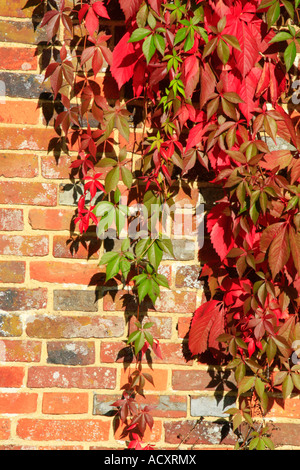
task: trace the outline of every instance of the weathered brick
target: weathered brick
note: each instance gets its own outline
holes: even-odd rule
[[[191,411],[191,416],[196,417],[205,417],[209,416],[218,417],[229,417],[226,413],[227,410],[235,406],[236,400],[236,396],[230,395],[228,394],[224,396],[216,393],[214,396],[190,397]]]
[[[299,397],[289,398],[285,399],[278,397],[274,398],[269,396],[267,418],[283,418],[300,419],[300,402]]]
[[[156,311],[164,313],[190,313],[195,311],[196,305],[196,292],[166,291],[161,291],[161,298],[156,300],[155,309]],[[127,291],[107,291],[104,296],[104,310],[109,311],[118,311],[125,310],[134,312],[137,308],[136,298]],[[150,300],[147,300],[141,304],[141,311],[148,310],[154,311],[153,305]]]
[[[26,266],[25,262],[19,261],[0,261],[0,282],[7,283],[23,283],[25,279],[25,274]]]
[[[185,261],[194,260],[195,256],[195,252],[196,246],[195,242],[193,240],[179,239],[174,239],[173,241],[172,239],[173,249],[174,255],[176,260],[181,261]],[[164,253],[163,259],[173,260],[174,259],[171,255],[165,254]]]
[[[3,255],[26,256],[44,256],[48,254],[49,250],[49,240],[47,236],[34,236],[12,235],[0,235],[0,254]]]
[[[50,231],[70,230],[71,225],[71,221],[74,215],[74,210],[56,209],[46,209],[34,208],[29,210],[29,222],[32,228],[36,230],[52,230]],[[1,211],[0,213],[0,224],[1,222]]]
[[[91,291],[75,290],[54,290],[53,294],[54,310],[59,311],[72,311],[93,312],[97,312],[98,308],[97,295],[94,294],[96,293]]]
[[[35,393],[0,393],[0,413],[17,414],[21,414],[32,413],[37,410],[37,403],[38,395]]]
[[[47,156],[43,156],[41,160],[41,168],[42,174],[45,178],[56,179],[70,179],[71,170],[70,166],[75,157],[72,157],[63,155],[58,159],[51,155]]]
[[[47,290],[43,288],[32,289],[20,288],[0,288],[0,309],[3,311],[27,311],[40,309],[44,309],[47,305]]]
[[[188,371],[182,370],[173,370],[172,375],[172,386],[174,390],[185,390],[189,391],[194,390],[214,390],[218,386],[227,391],[235,389],[236,383],[234,378],[234,374],[229,371],[219,371],[215,368],[211,368],[207,371],[199,370],[192,370]]]
[[[187,411],[187,398],[183,396],[157,395],[147,394],[146,397],[140,397],[138,394],[135,398],[136,402],[143,406],[145,405],[149,406],[153,406],[151,413],[153,417],[174,418],[186,417]],[[117,400],[120,399],[120,395],[113,395],[95,394],[93,404],[93,415],[114,416],[117,408],[111,405]]]
[[[286,445],[291,446],[299,446],[300,444],[299,440],[300,426],[297,422],[293,423],[292,422],[288,423],[277,423],[274,425],[270,424],[271,434],[271,438],[275,446],[282,446]]]
[[[31,18],[33,14],[33,12],[37,13],[35,10],[35,6],[29,6],[31,2],[25,2],[25,4],[23,0],[6,0],[5,2],[1,2],[0,9],[0,16],[14,17],[21,18]],[[28,3],[28,7],[24,8],[27,3]],[[37,10],[41,12],[41,9]]]
[[[88,393],[73,393],[43,392],[42,412],[45,414],[57,415],[72,414],[82,414],[88,412],[89,404],[89,397]]]
[[[21,70],[25,71],[32,70],[36,70],[38,63],[37,56],[37,52],[36,48],[32,48],[26,47],[27,48],[15,47],[0,47],[0,69],[9,70]],[[21,110],[22,108],[22,103],[19,103]]]
[[[180,444],[183,439],[184,443],[190,445],[198,445],[202,444],[207,445],[216,445],[220,444],[229,445],[235,445],[236,441],[236,437],[233,433],[228,422],[221,423],[219,422],[211,422],[192,420],[182,420],[180,421],[164,422],[165,434],[165,441],[170,444]]]
[[[34,29],[33,25],[31,20],[16,21],[8,19],[0,20],[0,41],[5,42],[22,43],[35,45],[42,41],[47,41],[46,33],[44,28],[37,27]]]
[[[145,316],[142,321],[142,325],[149,322],[154,323],[150,330],[153,337],[159,339],[170,339],[172,335],[172,317],[161,316],[157,317],[158,316]],[[132,317],[129,322],[129,335],[136,329],[135,321],[136,323],[136,318]]]
[[[67,339],[74,338],[96,338],[119,337],[124,334],[125,323],[123,317],[108,316],[98,317],[80,316],[81,317],[63,316],[32,316],[27,319],[26,333],[29,337],[58,339],[63,338]]]
[[[21,209],[8,209],[0,208],[0,230],[3,231],[22,231],[24,227],[23,212]]]
[[[176,268],[175,286],[180,288],[184,287],[195,288],[200,288],[201,284],[200,280],[199,282],[200,267],[196,265],[187,265],[185,266],[181,266]]]
[[[9,419],[2,418],[4,419],[0,419],[0,439],[3,440],[9,439],[10,437],[11,423]]]
[[[74,366],[79,365],[89,365],[95,363],[95,347],[94,342],[84,342],[51,342],[47,344],[47,362],[50,364],[58,364]]]
[[[23,381],[25,373],[25,371],[23,367],[11,366],[1,366],[0,369],[0,387],[7,388],[19,388],[23,385]]]
[[[0,153],[0,175],[5,177],[12,178],[19,177],[30,178],[34,177],[38,175],[38,157],[35,155],[30,155],[28,154],[24,155],[5,153]],[[0,122],[1,120],[1,105],[0,103]]]
[[[2,71],[0,73],[0,79],[5,85],[5,96],[15,98],[35,99],[39,99],[41,93],[50,91],[49,85],[43,83],[44,77],[42,74],[35,74],[23,72],[17,74],[18,79],[16,81],[16,74],[12,72]],[[46,146],[49,142],[45,142]]]
[[[99,259],[99,253],[101,242],[98,238],[86,237],[74,237],[72,238],[64,236],[54,236],[53,241],[53,256],[56,258],[62,258],[85,259]]]
[[[32,261],[30,264],[30,278],[42,282],[68,284],[97,285],[105,280],[104,271],[105,270],[93,265],[84,263],[75,263],[71,264],[62,262],[42,261]]]
[[[95,442],[108,440],[109,436],[110,422],[97,419],[66,420],[34,419],[25,418],[19,420],[17,426],[17,435],[23,439],[37,441],[68,441],[91,442]]]
[[[0,340],[0,361],[5,362],[29,362],[27,363],[35,362],[39,362],[41,358],[41,350],[42,346],[40,342],[35,341],[19,340],[15,340],[9,339],[7,340]]]
[[[0,181],[0,204],[14,204],[29,205],[52,206],[56,205],[57,201],[57,188],[55,184],[47,183],[32,182]]]
[[[15,314],[1,314],[0,317],[0,337],[18,337],[22,335],[23,331],[23,324],[21,319],[19,315]]]
[[[101,367],[86,367],[86,366],[70,368],[71,367],[55,366],[31,366],[28,371],[28,377],[27,386],[30,388],[53,388],[51,387],[66,388],[93,389],[114,389],[116,385],[116,370],[111,368]]]

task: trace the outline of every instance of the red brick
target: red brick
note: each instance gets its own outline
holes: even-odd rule
[[[34,177],[38,175],[38,157],[34,155],[29,155],[9,154],[0,154],[0,175],[5,177],[12,178],[19,177],[30,178]],[[1,110],[1,103],[0,105],[0,112]]]
[[[45,392],[43,395],[42,412],[45,414],[61,415],[68,414],[82,414],[88,412],[89,401],[89,397],[87,393],[57,393]]]
[[[46,261],[35,261],[30,263],[30,277],[41,282],[69,284],[95,285],[104,278],[104,270],[102,270],[96,266],[89,264],[70,263]]]
[[[5,209],[1,208],[0,211],[0,230],[3,231],[22,231],[24,227],[23,215],[23,211],[20,209]]]
[[[300,401],[298,397],[285,399],[277,397],[275,398],[269,397],[267,418],[272,418],[283,418],[300,419]]]
[[[42,346],[40,342],[36,341],[16,340],[9,339],[7,340],[0,340],[0,361],[5,362],[39,362],[41,358],[41,348]]]
[[[28,369],[28,379],[27,386],[30,388],[49,388],[53,387],[64,388],[98,389],[111,389],[115,388],[116,382],[116,370],[111,368],[101,367],[75,367],[73,368],[60,366],[34,366]]]
[[[143,319],[142,324],[149,323],[150,321],[153,325],[150,330],[149,330],[154,338],[161,339],[170,339],[172,335],[172,318],[163,316],[158,317],[156,316],[145,316]],[[135,321],[136,323],[136,318],[132,317],[129,322],[129,335],[136,329]]]
[[[0,181],[0,204],[20,204],[29,205],[52,206],[57,205],[57,188],[56,184],[33,182]]]
[[[9,419],[0,419],[0,440],[6,440],[10,438],[10,435],[11,423]]]
[[[3,337],[19,337],[22,335],[23,331],[23,327],[22,320],[18,314],[5,313],[0,315],[0,336]]]
[[[29,127],[24,128],[19,126],[20,127],[0,127],[0,148],[4,150],[49,150],[49,144],[52,139],[57,139],[58,137],[54,130],[50,129]]]
[[[34,236],[12,235],[0,235],[0,254],[3,255],[26,256],[44,256],[48,254],[49,250],[49,240],[47,236]]]
[[[71,221],[74,215],[74,210],[56,209],[44,209],[34,208],[29,211],[29,223],[33,229],[42,230],[52,230],[50,231],[70,230]]]
[[[35,393],[0,393],[0,413],[19,414],[32,413],[37,410],[37,403],[38,395]]]
[[[79,241],[76,237],[72,238],[64,236],[54,236],[53,243],[53,256],[56,258],[62,258],[85,259],[99,259],[99,253],[101,242],[98,238],[91,238],[86,240],[83,236]]]
[[[26,266],[25,262],[17,261],[0,261],[0,282],[5,283],[23,283],[25,279],[25,274]]]
[[[65,441],[94,442],[108,440],[110,427],[110,422],[97,419],[68,420],[32,419],[25,418],[19,420],[17,426],[17,435],[23,439],[37,441]]]
[[[168,375],[168,371],[164,369],[154,369],[154,370],[146,368],[143,368],[143,372],[150,374],[153,378],[154,386],[149,382],[146,379],[145,383],[144,390],[157,391],[163,391],[167,390]],[[133,372],[133,370],[129,369],[123,370],[125,369],[122,369],[121,376],[121,387],[127,383],[128,382],[129,374]]]
[[[24,369],[23,367],[5,366],[1,366],[0,369],[0,387],[5,388],[18,388],[22,386],[25,373]]]
[[[182,317],[178,319],[178,326],[177,324],[178,336],[180,338],[184,338],[188,335],[190,328],[192,317]]]
[[[215,390],[217,383],[222,383],[224,390],[231,390],[235,387],[236,383],[234,378],[234,374],[227,371],[223,372],[213,368],[212,368],[207,371],[199,370],[192,370],[188,371],[182,370],[174,370],[172,373],[172,386],[174,390],[184,390],[188,391],[195,390]]]
[[[27,48],[15,47],[6,47],[2,46],[4,47],[0,47],[0,69],[9,70],[22,70],[24,71],[37,69],[38,64],[37,53],[36,48],[32,48],[26,47]],[[21,110],[23,104],[22,102],[18,102]],[[17,123],[17,120],[12,122]],[[0,108],[0,114],[1,112],[1,106]]]
[[[282,446],[286,445],[291,446],[299,446],[300,424],[296,423],[280,423],[276,422],[276,424],[270,424],[271,434],[271,438],[275,446]]]
[[[0,123],[11,124],[15,124],[34,125],[38,124],[40,115],[40,111],[37,107],[37,103],[30,100],[21,101],[10,101],[6,100],[0,103]]]
[[[24,311],[37,310],[46,308],[47,304],[47,290],[43,288],[32,289],[14,288],[6,287],[8,288],[0,288],[0,309],[6,311]]]

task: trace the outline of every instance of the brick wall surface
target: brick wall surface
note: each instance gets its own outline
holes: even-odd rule
[[[70,230],[74,209],[73,189],[69,179],[69,165],[72,158],[62,155],[59,161],[48,151],[49,143],[55,136],[50,120],[47,127],[47,84],[43,83],[41,51],[46,45],[44,33],[31,16],[40,14],[36,6],[24,9],[25,0],[0,0],[0,283],[0,449],[124,449],[120,428],[114,434],[111,405],[121,394],[120,390],[128,372],[123,365],[128,359],[124,343],[132,326],[129,315],[136,310],[135,302],[124,303],[125,292],[114,286],[103,288],[104,270],[98,267],[98,258],[103,248],[92,234],[84,246]],[[203,300],[203,289],[198,280],[199,265],[213,256],[208,244],[198,252],[197,240],[191,232],[190,236],[181,237],[175,232],[175,260],[164,259],[161,270],[170,279],[171,291],[164,290],[155,310],[149,309],[146,316],[154,323],[154,335],[160,340],[163,359],[153,358],[154,387],[149,383],[146,388],[146,400],[141,399],[142,403],[154,405],[155,426],[145,439],[162,449],[183,449],[232,448],[235,442],[234,437],[223,422],[224,411],[235,402],[235,385],[233,376],[215,366],[191,360],[186,347],[186,338],[193,313]],[[278,397],[271,402],[270,417],[274,423],[274,438],[277,446],[300,447],[300,401],[296,396],[283,403]],[[188,204],[205,203],[207,208],[221,195],[204,183],[188,192],[180,192],[176,200],[179,207]],[[100,74],[99,79],[112,99],[118,94],[111,77]],[[107,24],[115,38],[120,34],[122,23],[121,18]],[[142,131],[137,130],[131,136],[129,149]]]

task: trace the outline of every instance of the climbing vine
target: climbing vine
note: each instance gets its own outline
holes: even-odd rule
[[[236,448],[262,449],[274,447],[265,419],[271,394],[279,392],[286,398],[295,390],[300,391],[300,377],[296,351],[300,335],[299,317],[300,295],[300,134],[298,117],[291,114],[296,108],[292,83],[297,79],[296,53],[300,43],[299,1],[280,0],[119,0],[119,4],[110,1],[84,0],[68,1],[40,0],[46,9],[41,25],[45,28],[52,59],[45,71],[45,79],[50,81],[54,101],[63,105],[56,117],[54,126],[58,134],[57,143],[67,152],[77,153],[70,168],[79,194],[75,224],[82,235],[93,225],[100,240],[113,236],[121,241],[120,248],[104,252],[99,264],[106,267],[106,283],[116,282],[127,286],[137,300],[136,318],[127,345],[135,365],[119,400],[115,402],[117,422],[123,425],[123,437],[128,437],[132,449],[152,448],[142,442],[146,428],[154,426],[150,406],[137,404],[136,395],[143,395],[146,381],[153,383],[152,376],[143,370],[143,361],[149,352],[161,358],[159,341],[151,333],[152,323],[142,323],[140,308],[146,300],[155,304],[162,288],[169,289],[168,280],[159,268],[163,255],[173,256],[172,240],[164,231],[165,214],[174,206],[174,198],[183,181],[192,182],[203,178],[223,190],[223,196],[206,215],[206,230],[216,255],[214,261],[201,267],[201,278],[205,287],[206,300],[195,312],[189,332],[189,349],[195,358],[208,350],[225,367],[233,371],[238,387],[237,406],[228,411],[237,440]],[[135,142],[135,167],[124,143],[130,141],[130,120],[133,108],[141,118],[142,132],[140,142]],[[96,78],[104,69],[113,76],[120,91],[120,100],[113,100],[108,90],[104,92]],[[116,12],[125,16],[125,32],[116,45],[108,31],[110,19]],[[131,198],[143,208],[134,212],[128,202]],[[115,157],[108,151],[116,144],[119,150]],[[277,148],[278,140],[284,141],[284,148]]]

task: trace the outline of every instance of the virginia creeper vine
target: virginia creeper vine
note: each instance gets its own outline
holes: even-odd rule
[[[159,342],[151,333],[152,323],[143,323],[139,313],[141,306],[148,299],[155,305],[161,289],[168,289],[168,279],[159,271],[163,253],[173,256],[172,239],[162,235],[161,225],[154,235],[150,228],[162,222],[164,208],[174,206],[174,197],[182,182],[206,176],[212,184],[223,189],[224,195],[206,216],[206,229],[216,254],[215,262],[202,266],[201,271],[207,299],[194,315],[189,334],[189,349],[195,358],[207,350],[227,368],[233,370],[238,388],[237,407],[229,410],[233,429],[237,436],[237,448],[264,449],[274,447],[265,419],[272,394],[280,392],[285,399],[294,391],[300,391],[300,366],[295,358],[295,342],[300,341],[299,311],[300,301],[300,134],[298,117],[293,115],[291,84],[297,78],[296,55],[300,42],[299,17],[299,0],[172,0],[120,0],[112,5],[110,1],[75,0],[73,5],[65,1],[41,0],[46,10],[41,26],[45,28],[53,54],[45,73],[45,80],[50,80],[54,100],[64,107],[55,120],[58,139],[67,153],[78,155],[70,167],[79,196],[75,224],[82,235],[94,226],[98,237],[103,238],[113,227],[116,237],[121,239],[120,250],[105,252],[99,263],[106,266],[106,281],[126,285],[137,299],[135,326],[128,339],[127,350],[136,361],[121,398],[113,403],[131,449],[152,448],[141,443],[146,429],[153,426],[151,407],[138,405],[136,394],[143,395],[145,381],[153,382],[152,376],[143,370],[143,359],[150,351],[161,357]],[[143,138],[134,151],[139,158],[133,170],[131,157],[119,143],[130,139],[129,109],[133,107],[142,114]],[[106,28],[109,24],[109,8],[125,15],[125,34],[114,47]],[[102,92],[97,77],[106,66],[120,89],[120,100],[112,100],[108,92]],[[122,236],[128,221],[137,221],[138,236]],[[130,210],[130,196],[145,208],[144,219]],[[122,98],[125,87],[130,88],[131,98],[126,101]],[[285,141],[286,149],[273,148],[280,138]],[[119,145],[119,154],[113,157],[109,150],[115,144]],[[253,410],[257,406],[260,419],[254,420]]]

